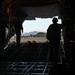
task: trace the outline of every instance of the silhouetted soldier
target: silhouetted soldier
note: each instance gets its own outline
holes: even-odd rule
[[[21,29],[23,33],[23,31],[22,22],[20,16],[18,19],[18,16],[16,20],[15,18],[15,22],[14,27],[15,28],[16,38],[17,46],[20,46],[21,32]]]
[[[61,39],[60,36],[62,25],[57,23],[58,21],[58,19],[57,18],[53,18],[52,22],[54,23],[50,25],[47,30],[47,39],[49,40],[50,44],[50,54],[51,62],[53,62],[57,63],[57,62],[60,58],[57,56],[59,55],[58,52],[59,52],[60,40]]]

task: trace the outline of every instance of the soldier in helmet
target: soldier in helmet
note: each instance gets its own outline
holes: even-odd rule
[[[20,46],[21,34],[21,30],[23,34],[23,29],[22,22],[20,16],[19,18],[17,17],[14,22],[15,22],[14,25],[16,36],[17,47],[18,46]]]
[[[62,24],[58,24],[57,21],[58,23],[58,19],[54,17],[52,20],[53,24],[50,25],[47,30],[47,39],[49,40],[50,44],[50,57],[52,62],[57,62],[60,58],[58,60],[58,55],[60,43],[60,35],[62,27]]]

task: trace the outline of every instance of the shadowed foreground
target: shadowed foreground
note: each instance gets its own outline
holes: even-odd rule
[[[13,43],[10,45],[0,53],[0,62],[1,60],[0,67],[1,67],[0,74],[3,75],[12,75],[10,74],[15,75],[26,75],[24,74],[29,75],[48,75],[49,72],[51,67],[52,67],[50,61],[50,56],[49,58],[50,54],[49,42],[48,44],[48,42],[42,43],[37,43],[34,41],[32,42],[28,41],[28,43],[20,43],[22,44],[18,47],[17,48],[16,43]],[[61,48],[62,46],[64,44],[61,44]],[[61,56],[60,59],[62,56],[61,54]],[[59,61],[60,62],[63,60]]]

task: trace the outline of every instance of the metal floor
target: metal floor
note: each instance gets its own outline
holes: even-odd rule
[[[0,68],[0,75],[48,75],[49,71],[51,67],[50,63],[48,62],[2,62],[0,66],[1,70]]]
[[[14,43],[12,46],[10,46],[7,48],[1,53],[0,54],[0,61],[1,59],[0,66],[0,75],[49,75],[50,67],[51,69],[51,64],[49,60],[49,54],[50,56],[49,52],[50,54],[49,44],[47,43],[38,43],[38,44],[34,42],[35,43],[29,43],[31,42],[27,43],[22,43],[20,47],[16,47]]]
[[[0,60],[3,61],[31,61],[29,62],[33,61],[31,62],[40,61],[48,61],[49,57],[48,59],[49,55],[50,52],[48,51],[50,51],[49,48],[48,44],[46,43],[32,43],[28,42],[30,43],[22,43],[20,47],[16,47],[16,44],[14,44],[11,46],[10,46],[3,51],[0,55]]]

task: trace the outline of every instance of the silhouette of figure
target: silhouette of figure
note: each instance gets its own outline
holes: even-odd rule
[[[22,22],[20,16],[18,19],[18,16],[15,20],[14,29],[15,27],[16,38],[17,46],[20,46],[21,32],[21,29],[23,34],[23,29]]]
[[[54,23],[50,25],[47,30],[47,36],[46,36],[49,41],[50,45],[50,56],[51,62],[56,62],[60,60],[61,59],[57,56],[59,56],[59,52],[60,40],[61,39],[60,36],[62,25],[57,23],[58,21],[58,19],[54,17],[52,21]]]

